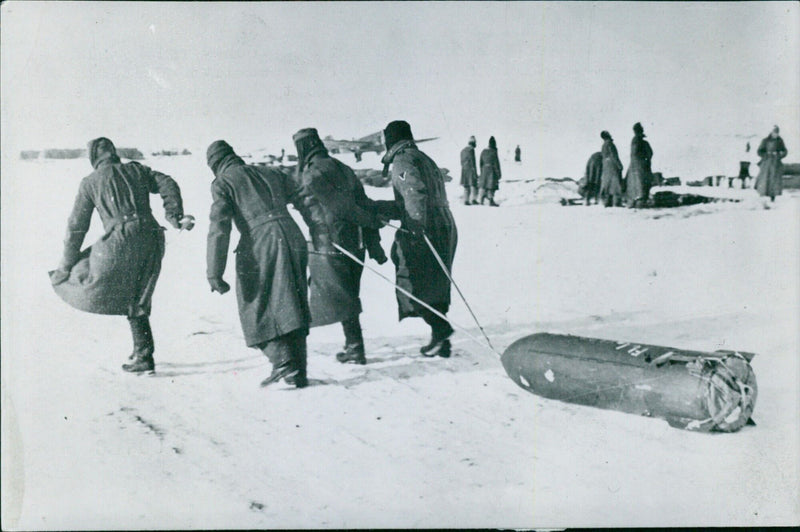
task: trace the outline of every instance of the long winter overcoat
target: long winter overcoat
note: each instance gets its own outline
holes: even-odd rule
[[[481,152],[480,159],[480,167],[481,171],[479,181],[479,187],[486,190],[497,190],[499,186],[499,181],[501,178],[501,172],[499,160],[496,149],[490,148],[486,148]]]
[[[308,260],[307,243],[301,231],[287,210],[287,203],[293,203],[312,227],[313,222],[307,206],[302,204],[299,186],[288,176],[273,168],[247,165],[232,151],[219,153],[209,163],[216,176],[211,186],[212,203],[207,244],[207,275],[209,279],[222,277],[226,266],[232,221],[241,235],[236,250],[236,290],[240,320],[246,343],[250,347],[255,347],[296,330],[308,330],[310,318],[307,296],[306,271]]]
[[[773,138],[769,136],[762,140],[757,152],[761,159],[758,164],[760,168],[755,184],[755,188],[761,196],[768,196],[772,197],[782,194],[783,182],[783,168],[782,159],[788,154],[784,142],[780,136]]]
[[[469,144],[460,152],[461,170],[461,187],[478,187],[478,177],[476,163],[475,148]]]
[[[651,168],[651,161],[653,153],[649,143],[642,136],[636,135],[632,138],[631,147],[631,153],[630,164],[626,176],[626,193],[629,203],[642,199],[647,199],[653,178]]]
[[[312,156],[304,166],[300,179],[305,197],[313,197],[318,204],[325,222],[318,224],[312,234],[312,241],[318,241],[321,233],[326,234],[330,241],[339,245],[363,261],[365,257],[365,251],[379,245],[379,221],[374,211],[374,202],[366,196],[363,186],[350,167],[322,151]],[[333,248],[319,252],[313,250],[309,258],[311,327],[315,327],[343,321],[357,316],[362,310],[359,294],[363,267]]]
[[[159,274],[164,253],[164,229],[155,221],[150,208],[149,195],[156,192],[162,197],[167,220],[176,227],[183,216],[183,209],[180,189],[173,179],[137,162],[121,163],[110,140],[101,137],[89,145],[90,160],[95,170],[81,182],[68,223],[63,256],[59,269],[70,272],[69,277],[60,282],[56,272],[50,272],[55,291],[65,302],[82,311],[109,315],[146,316],[150,314],[152,297]],[[92,214],[96,208],[106,232],[99,240],[85,250],[79,251],[90,225]]]
[[[427,236],[449,270],[451,270],[457,244],[457,231],[455,221],[449,208],[442,176],[435,162],[417,148],[413,141],[403,140],[395,144],[383,158],[384,165],[391,163],[391,179],[395,197],[396,215],[401,221],[401,230],[396,231],[391,253],[392,260],[396,268],[396,284],[427,303],[446,312],[450,303],[450,282],[424,240],[422,232]],[[420,310],[424,308],[397,290],[399,319],[421,315]]]
[[[584,197],[597,197],[600,191],[602,171],[602,156],[601,152],[596,152],[591,155],[587,162],[585,174],[585,180]]]
[[[602,199],[611,196],[621,196],[622,192],[621,183],[622,170],[623,166],[619,158],[617,150],[612,140],[605,140],[601,150],[601,154],[603,159],[600,194]]]

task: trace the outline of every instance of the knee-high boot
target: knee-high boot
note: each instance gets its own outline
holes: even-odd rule
[[[128,319],[133,339],[134,348],[130,357],[131,363],[127,364],[123,364],[122,369],[128,372],[136,373],[154,370],[154,361],[153,357],[154,349],[154,342],[148,316],[140,316],[136,317],[129,317]]]
[[[362,329],[360,324],[359,315],[342,322],[343,329],[345,337],[345,351],[337,353],[336,357],[339,362],[344,363],[351,363],[363,365],[367,363],[366,362]]]

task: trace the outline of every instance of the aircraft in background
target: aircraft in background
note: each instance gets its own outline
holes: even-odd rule
[[[330,136],[326,136],[322,141],[326,148],[332,153],[337,153],[349,151],[355,155],[356,161],[361,161],[361,155],[366,152],[374,152],[378,154],[382,153],[385,149],[382,132],[379,131],[361,138],[352,140],[347,140],[335,139]],[[416,143],[425,142],[438,139],[438,136],[433,138],[415,139]]]

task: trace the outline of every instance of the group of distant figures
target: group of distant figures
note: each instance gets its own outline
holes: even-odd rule
[[[471,136],[466,147],[462,149],[460,156],[461,164],[461,185],[464,190],[463,205],[484,205],[488,199],[488,205],[495,207],[499,206],[495,201],[495,193],[498,189],[501,176],[501,171],[496,142],[494,135],[490,137],[486,148],[481,152],[479,162],[480,174],[476,162],[475,150],[477,143],[475,136]],[[521,161],[521,152],[518,145],[515,152],[515,161]]]
[[[383,130],[387,152],[383,158],[385,176],[391,173],[394,200],[371,200],[351,168],[329,155],[315,128],[302,129],[293,136],[298,163],[293,176],[273,167],[246,164],[226,141],[216,141],[207,148],[207,163],[213,175],[207,244],[207,278],[211,291],[224,294],[231,289],[224,277],[233,225],[241,235],[234,252],[238,312],[246,345],[261,350],[272,362],[272,372],[260,383],[265,387],[281,380],[300,389],[308,384],[306,339],[310,328],[341,322],[345,338],[345,348],[335,355],[340,363],[367,364],[361,325],[360,280],[367,256],[381,265],[389,260],[380,243],[379,228],[399,219],[390,255],[395,266],[398,318],[421,317],[431,328],[431,340],[419,350],[426,357],[450,357],[452,328],[446,316],[450,303],[450,275],[457,243],[456,225],[448,205],[442,174],[433,160],[417,148],[408,122],[394,120]],[[180,188],[174,179],[135,161],[122,163],[112,141],[103,137],[90,141],[88,153],[94,171],[81,182],[68,223],[63,255],[58,268],[49,274],[56,293],[71,306],[87,312],[127,316],[134,348],[122,370],[137,374],[155,371],[154,342],[149,319],[152,299],[165,250],[164,228],[157,223],[150,209],[149,194],[161,195],[168,223],[179,230],[191,230],[195,219],[184,212]],[[80,249],[96,209],[106,233],[88,249]],[[286,208],[291,203],[303,218],[311,238],[309,243]]]
[[[654,183],[654,175],[651,168],[653,152],[641,124],[637,122],[633,127],[634,136],[631,142],[630,163],[624,179],[622,177],[622,165],[612,138],[608,131],[601,131],[603,141],[602,150],[591,155],[587,163],[585,173],[579,185],[579,192],[585,199],[585,205],[602,203],[606,207],[627,205],[630,209],[649,206],[650,190]],[[779,134],[779,127],[775,125],[770,135],[763,139],[757,152],[761,160],[758,164],[760,168],[755,187],[761,196],[768,197],[773,201],[782,191],[782,159],[788,154],[785,145]],[[749,175],[749,163],[740,167],[740,178],[744,181]]]

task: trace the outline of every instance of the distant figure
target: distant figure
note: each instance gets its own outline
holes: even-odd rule
[[[455,221],[449,208],[442,174],[433,160],[416,147],[409,124],[404,121],[392,121],[384,131],[387,152],[382,160],[386,173],[391,165],[391,178],[395,200],[387,203],[384,217],[401,220],[401,228],[396,231],[391,257],[396,269],[396,284],[444,315],[448,312],[450,303],[450,281],[425,240],[426,236],[446,267],[451,271],[457,244],[457,231]],[[449,322],[397,290],[396,294],[400,321],[408,317],[421,317],[431,328],[431,341],[419,350],[425,356],[449,357],[451,353],[450,337],[454,331]]]
[[[632,208],[644,206],[647,202],[652,181],[651,161],[653,152],[648,142],[644,139],[645,135],[641,124],[637,122],[633,127],[634,135],[631,143],[630,164],[626,176],[626,193],[628,202],[628,206]]]
[[[521,162],[521,149],[519,145],[518,144],[515,150],[515,162]]]
[[[604,141],[601,151],[603,162],[603,166],[601,180],[600,196],[604,203],[605,207],[615,206],[618,207],[622,205],[622,197],[621,178],[623,165],[619,159],[618,153],[611,136],[608,131],[601,131],[601,137]]]
[[[50,278],[56,292],[65,302],[82,311],[100,314],[127,316],[133,339],[133,351],[129,358],[131,363],[121,366],[124,371],[137,373],[154,371],[154,343],[149,320],[153,292],[158,279],[165,250],[164,230],[153,217],[148,196],[157,192],[162,198],[167,221],[176,228],[189,230],[194,226],[193,217],[184,215],[180,188],[172,178],[136,162],[122,163],[111,140],[101,137],[89,142],[89,157],[94,171],[82,181],[69,219],[62,260],[57,270],[50,272]],[[106,234],[84,251],[79,250],[89,228],[94,209],[99,213]]]
[[[464,205],[478,205],[478,178],[475,153],[476,141],[475,137],[471,135],[467,146],[463,148],[460,155],[461,165],[461,184],[464,189]]]
[[[323,217],[323,223],[318,224],[311,236],[314,252],[309,258],[309,300],[312,328],[337,323],[342,323],[345,340],[344,350],[335,355],[340,363],[366,364],[364,343],[359,316],[363,308],[359,296],[363,267],[337,250],[332,244],[339,245],[363,261],[367,252],[372,259],[381,264],[388,260],[380,244],[379,230],[382,225],[375,212],[375,203],[366,196],[363,185],[349,166],[330,156],[314,127],[298,131],[293,137],[298,156],[297,179],[303,190],[302,194],[319,204]]]
[[[590,156],[587,162],[584,178],[585,182],[584,189],[585,205],[590,205],[593,197],[596,205],[599,202],[603,164],[603,158],[601,152],[596,152]]]
[[[496,143],[495,139],[492,135],[489,140],[488,147],[481,152],[480,159],[480,173],[479,184],[481,191],[480,203],[484,204],[485,199],[489,198],[489,205],[495,207],[499,206],[494,200],[495,191],[499,188],[499,181],[501,178],[501,172]]]
[[[301,213],[313,236],[323,219],[317,204],[302,197],[299,185],[290,177],[273,167],[247,165],[224,140],[212,142],[207,151],[207,163],[215,177],[211,185],[212,200],[207,245],[207,278],[212,292],[224,294],[231,288],[222,278],[226,268],[232,223],[236,225],[240,237],[236,250],[236,291],[240,321],[247,346],[260,349],[269,359],[273,366],[271,374],[261,382],[261,386],[267,386],[282,379],[300,389],[307,385],[307,354],[306,341],[310,320],[306,274],[308,252],[305,238],[285,206],[291,202]]]
[[[788,154],[783,140],[779,135],[779,128],[776,124],[768,137],[764,138],[761,142],[757,151],[758,155],[761,159],[759,163],[760,169],[755,185],[756,189],[761,196],[769,196],[772,202],[776,198],[774,197],[782,194],[782,180],[783,168],[782,159]]]
[[[357,147],[357,148],[354,149],[354,154],[356,162],[361,162],[362,160],[362,153],[361,149]]]

